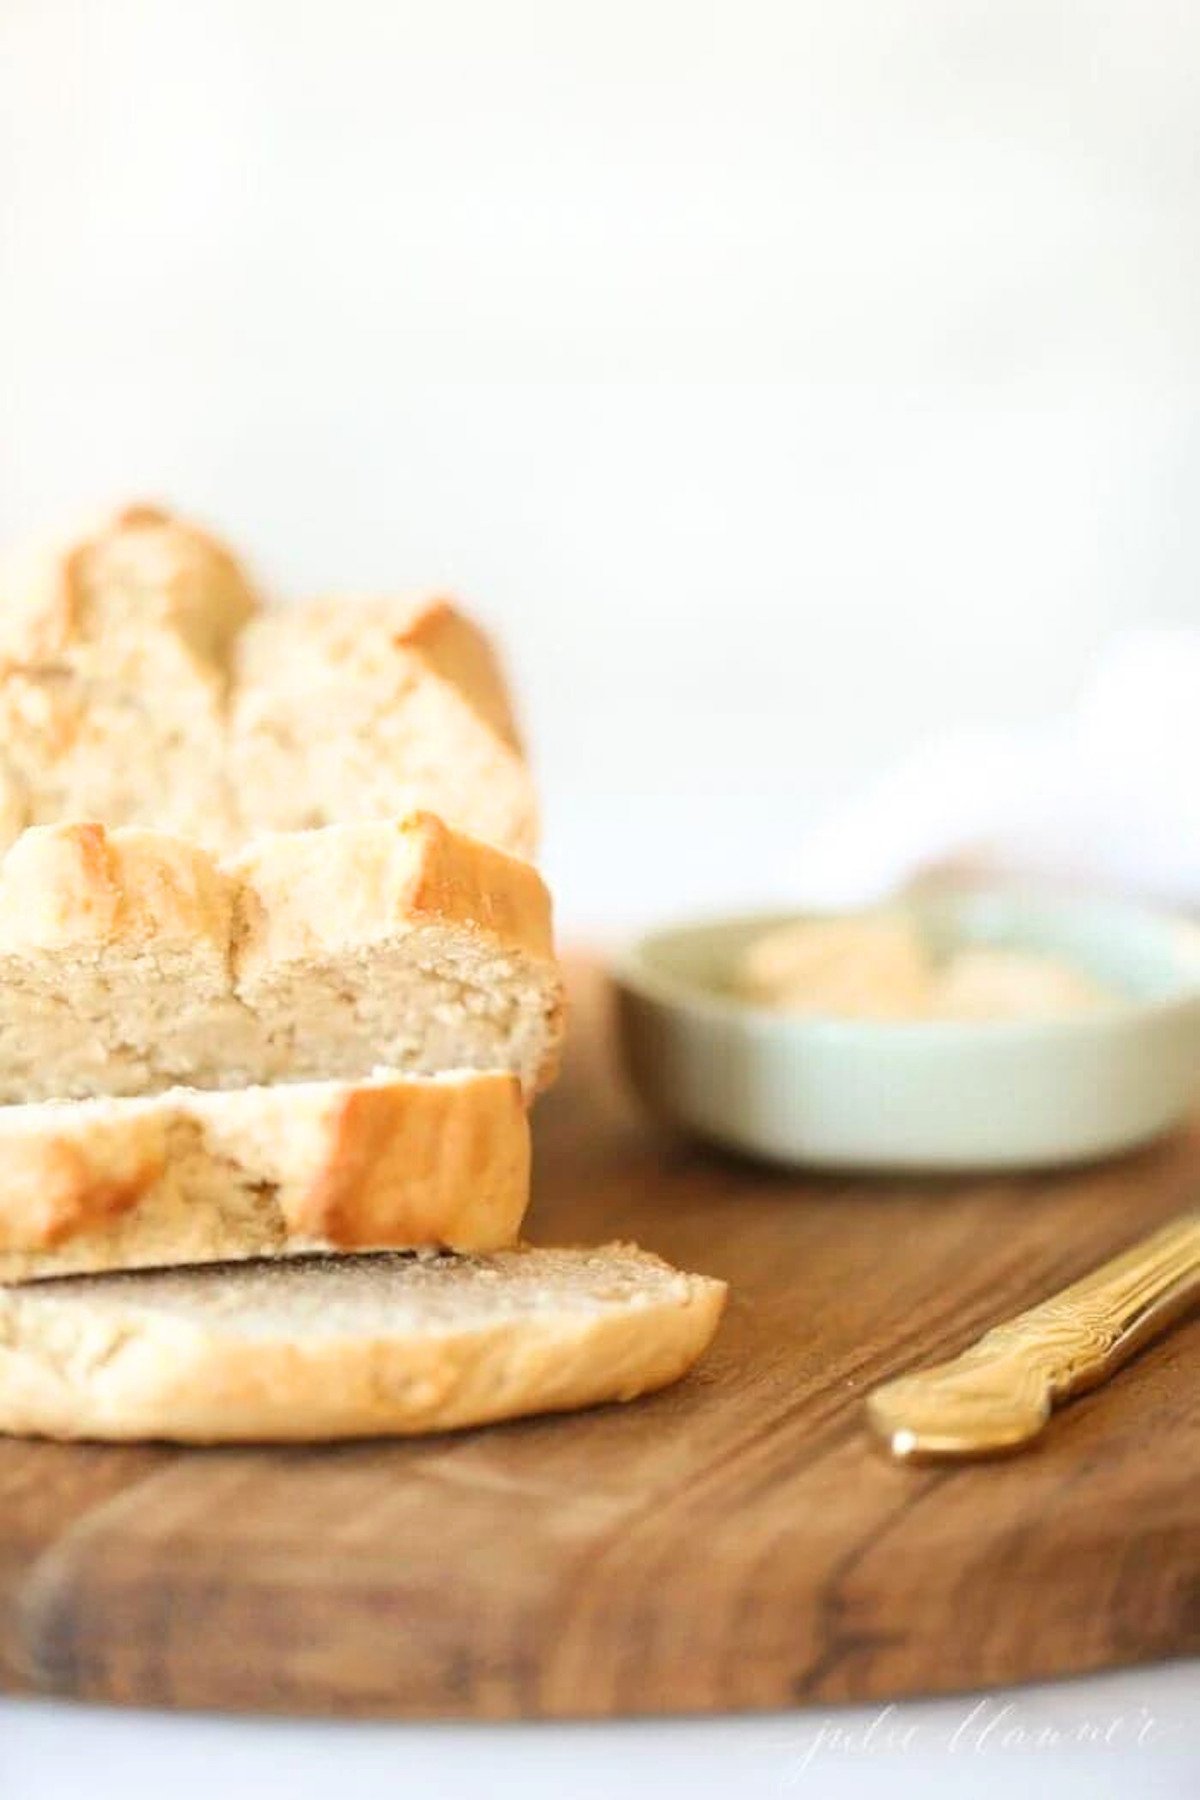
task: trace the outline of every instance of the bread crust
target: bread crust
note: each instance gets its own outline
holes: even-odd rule
[[[677,1272],[626,1245],[592,1251],[550,1252],[524,1248],[473,1262],[501,1304],[473,1301],[458,1329],[404,1304],[413,1266],[375,1257],[369,1280],[384,1301],[394,1292],[394,1321],[381,1325],[377,1304],[356,1325],[354,1307],[345,1310],[345,1324],[310,1334],[260,1320],[251,1334],[240,1328],[238,1289],[233,1284],[211,1317],[187,1317],[139,1298],[139,1284],[160,1278],[131,1276],[105,1282],[102,1305],[93,1304],[98,1283],[60,1283],[0,1291],[0,1429],[9,1433],[104,1440],[160,1439],[194,1443],[293,1441],[408,1435],[451,1430],[539,1412],[559,1412],[636,1397],[676,1381],[703,1355],[717,1327],[726,1296],[723,1282]],[[569,1291],[518,1313],[502,1305],[515,1266],[543,1258],[560,1274],[573,1258],[582,1266],[619,1265],[619,1291],[575,1305]],[[284,1273],[318,1314],[325,1306],[324,1270],[307,1263]],[[205,1272],[186,1278],[193,1291]]]
[[[0,1278],[7,1279],[26,1272],[22,1253],[52,1250],[73,1238],[91,1235],[138,1206],[162,1175],[167,1162],[162,1132],[142,1132],[134,1122],[126,1143],[115,1146],[116,1154],[103,1161],[90,1155],[81,1143],[61,1131],[4,1143],[0,1117],[3,1184],[0,1199]]]
[[[221,669],[236,634],[257,611],[259,603],[254,588],[227,547],[209,532],[152,503],[133,503],[82,524],[70,539],[20,545],[0,562],[0,677],[61,662],[93,639],[99,639],[110,619],[88,617],[94,607],[101,616],[113,602],[133,602],[146,616],[146,624],[165,624],[200,662]]]
[[[332,600],[264,608],[251,581],[222,543],[162,508],[135,504],[83,529],[69,541],[19,551],[0,564],[0,831],[4,842],[25,825],[85,819],[188,833],[219,852],[233,851],[259,832],[396,816],[422,805],[524,857],[537,850],[537,805],[499,662],[486,636],[448,599]]]
[[[548,888],[532,865],[450,829],[433,814],[418,812],[396,822],[331,826],[313,831],[264,835],[221,866],[239,886],[237,959],[240,972],[372,941],[401,921],[414,925],[456,926],[485,935],[499,946],[543,961],[553,956],[552,910]]]
[[[530,1191],[530,1133],[518,1079],[497,1071],[451,1077],[381,1080],[360,1084],[307,1084],[195,1096],[190,1112],[205,1123],[210,1143],[219,1151],[232,1138],[246,1142],[245,1123],[250,1122],[259,1156],[254,1165],[277,1183],[287,1246],[296,1249],[320,1246],[345,1251],[381,1248],[495,1249],[515,1243]],[[296,1143],[298,1125],[307,1125],[308,1136]]]
[[[9,950],[30,949],[73,951],[124,945],[186,946],[210,943],[225,957],[232,937],[236,883],[198,843],[134,827],[111,831],[96,822],[29,828],[15,840],[0,865],[0,945]]]
[[[0,864],[0,1102],[152,1093],[174,1085],[227,1088],[279,1080],[362,1079],[381,1066],[415,1073],[466,1067],[504,1068],[518,1073],[529,1095],[553,1078],[563,1029],[562,981],[553,955],[550,895],[534,868],[419,813],[406,820],[267,836],[222,863],[193,842],[141,829],[82,824],[29,828]]]
[[[417,603],[408,619],[396,630],[395,641],[421,656],[433,671],[459,688],[482,719],[519,755],[524,749],[504,676],[491,641],[463,613],[457,601],[448,596],[434,595]]]
[[[382,1078],[373,1082],[296,1084],[205,1094],[180,1089],[148,1100],[121,1100],[0,1109],[0,1281],[27,1281],[77,1273],[367,1248],[492,1250],[515,1242],[529,1196],[529,1128],[515,1077],[486,1073],[452,1078]]]

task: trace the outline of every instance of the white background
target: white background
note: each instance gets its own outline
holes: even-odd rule
[[[621,1723],[451,1726],[205,1718],[0,1701],[0,1784],[18,1800],[165,1800],[258,1800],[284,1794],[288,1800],[635,1800],[1194,1800],[1200,1788],[1200,1687],[1191,1668],[1178,1667],[1155,1674],[1129,1673],[1043,1688],[906,1705],[722,1718],[626,1721]]]
[[[568,925],[774,893],[798,830],[931,728],[1035,716],[1069,697],[1098,646],[1122,623],[1199,619],[1200,11],[1183,1],[685,0],[205,1],[3,0],[0,17],[0,533],[109,497],[160,495],[226,529],[279,591],[450,585],[505,633],[549,800],[549,864]]]
[[[1200,556],[1200,8],[1164,0],[685,0],[322,0],[0,0],[0,533],[9,534],[111,498],[162,496],[225,530],[281,593],[449,585],[505,633],[548,795],[551,869],[569,927],[774,893],[797,833],[925,734],[964,723],[1030,719],[1065,703],[1102,643],[1122,625],[1197,621]],[[199,1728],[6,1707],[4,1745],[15,1792],[70,1790],[86,1756],[117,1757],[125,1792],[164,1792],[187,1746],[231,1793],[234,1768],[278,1768],[280,1727]],[[779,1787],[776,1741],[750,1723],[696,1737],[494,1738],[483,1773],[529,1796],[592,1771],[603,1790],[728,1791],[752,1769]],[[1195,1690],[1187,1673],[1089,1691],[1078,1708],[1164,1707],[1180,1729],[1138,1764],[1065,1752],[1041,1778],[1045,1793],[1186,1792],[1195,1772]],[[322,1734],[297,1726],[282,1762],[302,1757],[314,1793],[329,1761],[396,1793],[413,1767],[424,1791],[466,1792],[483,1737]],[[962,1772],[937,1754],[882,1772],[889,1792],[953,1792]],[[870,1756],[829,1762],[815,1792],[875,1793]],[[1025,1756],[975,1769],[988,1794],[1028,1787]],[[1049,1694],[1038,1717],[1068,1718],[1071,1706]]]

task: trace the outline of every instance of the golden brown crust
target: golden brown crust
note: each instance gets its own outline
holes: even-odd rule
[[[551,903],[546,885],[532,865],[451,829],[430,813],[415,813],[396,822],[324,827],[313,831],[264,835],[222,866],[241,885],[239,965],[291,961],[355,941],[367,941],[400,922],[461,926],[487,936],[501,946],[542,960],[553,957]]]
[[[284,1211],[289,1235],[299,1241],[321,1242],[343,1250],[426,1244],[468,1248],[511,1241],[516,1232],[492,1218],[511,1219],[511,1195],[529,1192],[529,1136],[519,1082],[514,1077],[483,1075],[471,1082],[471,1105],[466,1105],[458,1084],[420,1083],[351,1087],[333,1101],[325,1118],[325,1153],[304,1190]]]
[[[509,690],[493,645],[452,598],[434,595],[418,604],[395,634],[396,646],[409,649],[421,656],[431,670],[454,685],[482,719],[514,750],[521,753],[521,740],[509,698]]]
[[[365,1083],[309,1083],[211,1093],[177,1089],[152,1098],[0,1109],[0,1281],[324,1250],[387,1249],[494,1250],[516,1241],[529,1193],[529,1129],[516,1078],[487,1073],[451,1078],[385,1078]]]
[[[137,1206],[163,1174],[163,1156],[156,1145],[144,1146],[134,1140],[121,1166],[104,1166],[91,1158],[82,1143],[52,1131],[45,1138],[5,1143],[3,1153],[3,1203],[0,1207],[0,1251],[44,1251],[108,1224]]]
[[[346,594],[293,603],[286,612],[270,611],[262,616],[279,653],[306,634],[318,645],[327,663],[352,662],[361,673],[372,664],[378,679],[400,688],[411,675],[408,657],[418,656],[429,672],[456,689],[479,718],[514,751],[521,753],[520,738],[500,660],[489,638],[452,597],[436,594],[399,598]]]
[[[202,848],[185,839],[132,827],[112,830],[94,822],[31,828],[16,838],[0,866],[0,942],[7,950],[20,946],[67,949],[155,940],[163,945],[218,940],[227,946],[232,928],[234,885]]]
[[[0,865],[0,939],[6,947],[106,943],[137,938],[180,939],[231,931],[234,910],[253,915],[242,936],[252,938],[255,953],[290,958],[375,935],[399,923],[459,925],[487,934],[504,947],[549,960],[553,955],[551,907],[547,886],[533,866],[448,828],[430,813],[418,813],[401,820],[267,835],[221,863],[198,845],[170,834],[84,823],[30,828],[18,837]]]
[[[430,812],[416,813],[401,827],[419,837],[422,851],[413,875],[407,902],[414,916],[441,923],[475,923],[496,937],[501,944],[537,957],[553,956],[552,910],[548,889],[534,866],[480,841],[453,831]]]

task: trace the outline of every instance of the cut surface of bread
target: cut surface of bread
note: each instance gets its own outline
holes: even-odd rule
[[[0,1102],[147,1094],[174,1086],[234,1088],[286,1080],[362,1079],[378,1067],[408,1073],[494,1068],[517,1074],[528,1093],[552,1077],[561,1032],[562,983],[553,953],[549,895],[533,866],[448,829],[429,814],[397,822],[340,826],[262,837],[232,859],[217,861],[193,842],[139,829],[78,825],[30,828],[15,841],[0,867]]]
[[[530,1151],[527,1118],[517,1078],[503,1073],[402,1078],[382,1076],[364,1083],[301,1083],[209,1093],[176,1089],[151,1098],[53,1102],[0,1109],[0,1282],[28,1281],[81,1273],[371,1248],[493,1250],[515,1243],[528,1200]]]
[[[522,755],[502,675],[488,640],[446,600],[338,600],[262,609],[251,582],[227,549],[201,530],[154,506],[132,506],[61,543],[16,552],[0,565],[0,843],[27,825],[86,819],[180,833],[225,853],[262,831],[388,818],[426,807],[460,828],[526,857],[536,849],[537,819],[531,776]]]
[[[485,1257],[354,1256],[67,1279],[0,1289],[0,1431],[25,1435],[204,1442],[313,1440],[415,1434],[634,1397],[672,1382],[690,1368],[711,1341],[725,1299],[723,1282],[682,1273],[631,1246],[611,1245],[592,1250],[517,1249]]]

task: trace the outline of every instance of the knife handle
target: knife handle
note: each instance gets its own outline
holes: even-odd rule
[[[1101,1382],[1146,1343],[1200,1301],[1200,1210],[1182,1215],[1049,1300],[994,1328],[953,1361],[891,1381],[875,1390],[868,1400],[869,1424],[896,1457],[911,1461],[982,1456],[1020,1447],[1044,1428],[1055,1403]]]

